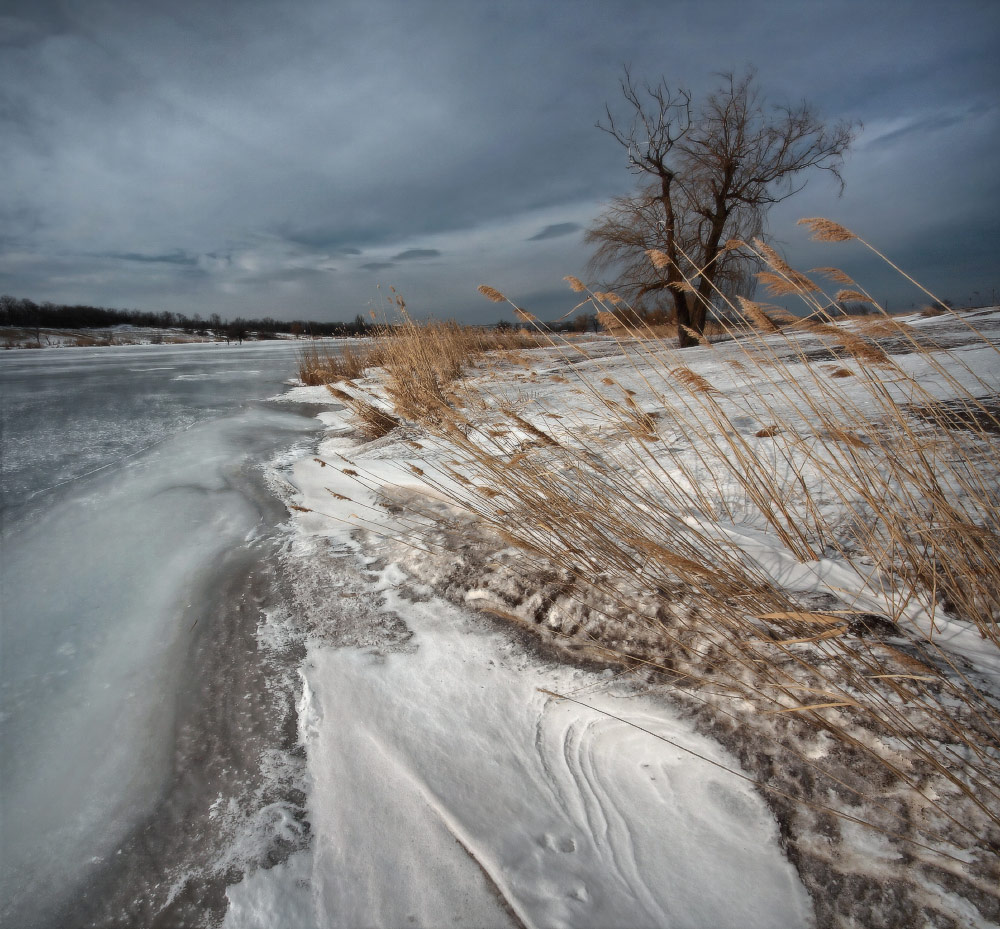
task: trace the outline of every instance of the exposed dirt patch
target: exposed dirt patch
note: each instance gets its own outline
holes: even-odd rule
[[[960,400],[940,401],[932,407],[924,406],[907,406],[910,413],[920,419],[938,424],[952,430],[970,430],[987,432],[993,434],[1000,434],[1000,399],[996,396],[977,398],[975,403]]]

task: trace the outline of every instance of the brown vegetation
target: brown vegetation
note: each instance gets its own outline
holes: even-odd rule
[[[308,344],[299,351],[298,370],[300,381],[309,386],[317,386],[345,380],[352,380],[362,375],[365,369],[378,364],[378,355],[373,345],[366,345],[361,348],[351,345],[333,347],[326,345],[321,347],[314,344]]]

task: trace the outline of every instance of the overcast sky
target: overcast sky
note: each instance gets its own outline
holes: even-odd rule
[[[584,275],[589,252],[581,236],[609,198],[633,189],[622,149],[594,127],[607,102],[617,105],[623,63],[638,77],[687,85],[698,95],[714,85],[713,73],[755,65],[769,101],[811,101],[827,120],[863,120],[864,129],[846,163],[844,195],[823,175],[814,176],[803,193],[772,211],[769,231],[794,262],[843,265],[897,309],[919,300],[849,246],[809,246],[795,218],[824,214],[868,237],[924,283],[958,303],[989,298],[999,285],[1000,3],[926,0],[844,2],[711,0],[477,2],[189,0],[152,4],[124,0],[0,0],[0,292],[34,299],[229,316],[346,319],[375,305],[390,284],[403,292],[413,312],[487,323],[501,312],[474,292],[481,282],[497,287],[545,318],[572,306],[563,275]]]

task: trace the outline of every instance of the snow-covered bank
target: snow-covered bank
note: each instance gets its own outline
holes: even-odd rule
[[[277,626],[307,642],[299,725],[308,760],[311,846],[275,868],[257,872],[230,889],[226,926],[502,926],[811,926],[809,898],[781,851],[775,819],[749,783],[729,771],[737,762],[657,699],[645,697],[613,670],[586,670],[552,662],[521,642],[510,627],[449,604],[395,565],[372,558],[341,518],[357,508],[327,491],[359,499],[352,478],[319,463],[347,451],[388,484],[407,480],[405,445],[372,443],[367,452],[342,434],[344,414],[323,414],[332,431],[316,457],[299,461],[289,474],[296,532],[285,560],[298,596]],[[405,532],[405,522],[386,514],[380,529],[390,536]],[[320,400],[321,390],[298,389],[293,398]],[[553,698],[549,690],[574,694],[585,706]]]
[[[910,766],[902,738],[868,730],[799,726],[792,702],[764,714],[711,680],[712,648],[700,649],[697,628],[682,621],[698,609],[679,589],[644,598],[641,578],[627,595],[636,614],[650,601],[650,620],[674,635],[673,655],[627,616],[618,621],[571,572],[546,571],[503,536],[503,514],[528,520],[502,482],[453,460],[476,443],[497,450],[501,466],[555,473],[569,461],[591,461],[623,470],[622,486],[640,486],[649,475],[641,462],[656,455],[685,480],[702,481],[726,516],[689,525],[740,555],[804,612],[773,615],[773,621],[833,622],[826,610],[849,617],[833,631],[874,679],[910,681],[920,702],[949,678],[974,682],[984,709],[996,698],[995,647],[960,619],[913,602],[894,609],[870,568],[833,545],[812,558],[795,553],[771,526],[754,517],[746,489],[729,471],[708,469],[696,434],[662,408],[641,354],[603,339],[570,360],[552,349],[480,372],[468,397],[470,417],[438,441],[406,425],[373,442],[361,442],[343,409],[323,415],[330,434],[315,456],[294,465],[287,490],[303,594],[292,621],[308,645],[301,723],[312,782],[309,805],[314,834],[311,850],[230,889],[229,926],[264,925],[290,913],[316,924],[438,923],[452,917],[475,924],[726,925],[736,911],[704,909],[712,887],[738,886],[739,837],[757,849],[758,872],[736,919],[775,925],[995,925],[998,911],[990,820],[957,779]],[[796,409],[780,407],[792,394],[822,390],[828,378],[863,411],[866,372],[813,337],[791,333],[791,357],[760,375],[771,393],[766,410],[747,405],[744,374],[725,346],[688,351],[680,372],[727,405],[726,429],[772,464],[793,508],[803,479],[815,488],[811,503],[831,527],[845,526],[851,514],[804,441],[796,443]],[[989,404],[997,388],[996,352],[954,321],[914,318],[892,329],[950,345],[960,364],[942,372],[948,357],[885,342],[893,359],[882,385],[905,406],[920,396],[945,404],[966,381]],[[802,656],[819,664],[833,654],[812,648],[831,636],[781,633],[749,626],[748,649],[785,646],[790,674]],[[448,501],[480,494],[497,507],[499,532],[482,531]],[[620,659],[600,672],[601,648],[648,659],[668,675],[626,674]],[[891,786],[873,752],[920,776],[916,787]],[[375,373],[347,389],[384,403],[384,381]],[[652,794],[632,763],[651,763],[671,792]],[[806,677],[790,689],[822,694],[842,681]],[[668,878],[699,862],[695,895]],[[535,650],[543,642],[584,665],[557,665]],[[786,851],[812,896],[805,905],[801,883],[781,877]],[[983,312],[973,324],[995,340],[999,316]],[[790,435],[786,443],[761,417],[777,414]],[[614,391],[582,391],[576,371]],[[909,692],[888,711],[905,722]],[[545,855],[564,835],[574,851]],[[299,389],[291,396],[319,401],[323,391]],[[646,415],[610,417],[629,403]],[[412,852],[412,835],[437,852]],[[747,787],[740,774],[760,783],[761,795]],[[824,718],[851,726],[834,708]],[[702,858],[690,832],[706,838]],[[758,812],[730,801],[735,792]],[[775,335],[775,353],[789,346]]]
[[[625,926],[809,926],[809,900],[778,847],[776,826],[763,802],[746,783],[620,721],[546,695],[539,688],[556,687],[717,761],[725,753],[649,700],[618,694],[601,675],[552,665],[530,655],[506,634],[435,600],[419,603],[399,598],[391,568],[374,583],[387,594],[384,609],[394,610],[413,634],[401,650],[311,645],[304,667],[303,727],[312,785],[308,808],[313,835],[308,878],[316,925]],[[237,925],[250,892],[233,888],[230,925]]]

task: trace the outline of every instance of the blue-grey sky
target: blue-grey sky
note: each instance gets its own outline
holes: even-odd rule
[[[36,299],[208,314],[336,319],[367,312],[393,284],[416,313],[486,322],[502,313],[474,292],[488,282],[546,318],[573,306],[563,275],[584,275],[589,251],[581,236],[609,198],[634,188],[621,148],[593,125],[618,98],[623,63],[639,78],[685,84],[698,95],[712,86],[716,72],[756,65],[765,94],[773,102],[811,101],[828,120],[862,120],[865,127],[846,163],[844,195],[823,174],[771,214],[770,232],[795,263],[844,266],[895,309],[921,299],[865,259],[855,246],[809,245],[795,218],[827,215],[869,238],[929,287],[957,302],[986,300],[999,285],[1000,4],[991,0],[863,0],[654,0],[650,2],[421,0],[176,0],[158,5],[121,0],[1,0],[0,19],[0,292]]]

